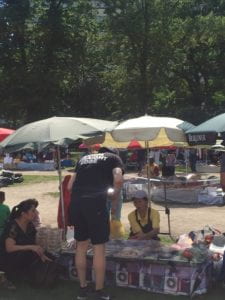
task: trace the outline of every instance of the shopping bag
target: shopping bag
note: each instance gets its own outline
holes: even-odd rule
[[[113,239],[123,238],[125,235],[125,230],[124,225],[120,222],[122,221],[118,220],[112,219],[110,222],[110,237]]]

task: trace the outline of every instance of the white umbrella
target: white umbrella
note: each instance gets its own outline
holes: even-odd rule
[[[193,125],[189,123],[176,118],[164,117],[155,117],[146,115],[144,116],[127,120],[121,123],[116,127],[112,130],[112,135],[115,140],[119,142],[127,142],[132,140],[145,141],[154,141],[154,146],[169,146],[175,143],[186,143],[185,131],[193,127]]]
[[[127,142],[133,140],[138,140],[143,146],[143,141],[147,149],[148,153],[147,157],[149,166],[149,147],[166,146],[176,145],[183,146],[187,145],[186,140],[185,131],[193,127],[193,125],[189,123],[176,118],[164,117],[155,117],[146,115],[137,118],[131,119],[121,122],[118,126],[113,129],[111,133],[114,139],[119,142]],[[170,228],[169,209],[167,208],[166,195],[166,187],[165,190],[165,196],[166,212],[168,216],[169,234],[171,233]],[[148,170],[148,195],[150,201],[150,184],[149,167]]]

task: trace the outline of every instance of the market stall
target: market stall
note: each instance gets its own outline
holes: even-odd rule
[[[184,250],[178,250],[172,247],[165,246],[156,241],[113,240],[106,244],[106,255],[107,259],[106,274],[106,283],[116,286],[140,289],[152,292],[168,294],[193,296],[193,295],[206,293],[211,284],[212,278],[212,263],[208,256],[208,250],[204,244],[197,246],[185,257]],[[74,250],[70,251],[63,251],[60,258],[61,263],[68,267],[68,275],[66,279],[77,280],[77,273],[74,264]],[[88,260],[88,266],[87,277],[89,281],[94,281],[94,273],[92,267],[93,250],[91,249],[87,252]]]
[[[214,176],[204,176],[193,174],[189,174],[184,176],[177,176],[165,178],[160,177],[158,178],[150,178],[151,186],[151,201],[158,203],[165,203],[165,199],[168,204],[178,203],[183,204],[194,204],[217,205],[224,205],[224,194],[222,190],[221,190],[219,178]],[[148,182],[147,178],[138,177],[133,179],[127,180],[124,184],[124,198],[126,201],[130,201],[132,195],[135,190],[141,189],[147,191],[148,187]]]

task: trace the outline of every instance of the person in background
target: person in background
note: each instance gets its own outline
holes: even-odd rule
[[[142,190],[138,190],[134,192],[132,199],[136,208],[135,210],[131,212],[128,216],[128,218],[130,225],[130,234],[129,238],[131,239],[144,240],[151,240],[149,239],[159,240],[158,236],[160,229],[160,219],[159,212],[156,210],[150,207],[148,207],[148,202],[147,193]]]
[[[127,161],[128,151],[123,149],[122,148],[119,152],[119,155],[124,165],[126,165]]]
[[[67,187],[69,182],[71,178],[71,175],[66,175],[63,180],[62,184],[62,188],[64,211],[64,222],[63,219],[61,198],[59,199],[58,210],[57,218],[58,228],[60,228],[65,229],[65,235],[67,232],[67,227],[70,226],[69,215],[69,209],[71,198],[71,193],[68,189]],[[65,220],[65,224],[64,223]],[[65,225],[65,228],[64,227]]]
[[[160,175],[160,171],[159,167],[155,162],[153,157],[150,157],[149,162],[149,176],[152,178],[158,177]],[[146,163],[145,170],[146,176],[148,176],[148,166]]]
[[[10,210],[8,206],[2,203],[5,201],[5,193],[2,191],[0,191],[0,237],[1,237],[5,224],[8,219],[10,214]],[[6,273],[2,271],[2,266],[3,262],[1,258],[0,259],[0,288],[4,288],[10,290],[15,290],[16,288],[7,278],[5,274]]]
[[[223,190],[224,193],[225,191],[225,152],[223,151],[221,151],[220,162],[220,183]]]
[[[144,149],[138,149],[137,151],[137,155],[138,171],[138,175],[141,176],[142,174],[142,170],[145,164],[146,160],[146,150]]]
[[[189,161],[191,170],[194,174],[196,171],[196,163],[198,158],[197,154],[197,150],[195,149],[190,149],[189,156]]]
[[[2,233],[6,222],[8,219],[10,214],[10,210],[8,206],[4,204],[5,200],[5,192],[1,191],[0,192],[0,237]]]
[[[109,223],[109,216],[107,208],[107,200],[109,196],[112,202],[111,209],[111,216],[114,220],[114,217],[123,181],[123,165],[121,160],[111,148],[101,147],[98,154],[91,154],[81,158],[76,165],[75,172],[68,184],[68,189],[72,191],[70,209],[70,218],[71,223],[75,228],[75,238],[77,241],[77,245],[75,259],[76,268],[77,268],[80,285],[80,290],[77,299],[84,300],[88,298],[88,288],[86,278],[86,255],[90,240],[93,246],[94,253],[93,264],[96,279],[94,297],[95,299],[110,300],[110,296],[104,291],[105,267],[105,244],[109,239],[110,230]]]
[[[131,156],[130,154],[129,161],[132,162],[136,162],[137,160],[138,154],[137,156],[137,151],[132,151]]]
[[[12,169],[13,163],[13,157],[8,153],[6,153],[4,158],[3,161],[3,165],[5,169]]]
[[[166,174],[162,175],[166,177],[173,176],[175,175],[175,171],[176,157],[174,151],[169,150],[167,156],[166,154],[165,163],[165,173]]]

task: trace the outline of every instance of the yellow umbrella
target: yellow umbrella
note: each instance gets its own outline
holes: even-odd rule
[[[130,142],[118,142],[113,139],[112,135],[108,132],[105,133],[105,138],[102,144],[103,147],[107,147],[120,148],[127,148],[127,146],[128,146]]]
[[[90,145],[97,143],[99,143],[103,146],[106,147],[110,147],[122,149],[126,149],[128,146],[130,142],[118,142],[114,140],[111,134],[112,133],[106,132],[104,137],[104,135],[101,136],[101,137],[85,140],[85,144]],[[157,136],[154,141],[149,141],[148,144],[150,148],[167,146],[186,147],[191,147],[185,142],[177,142],[171,141],[168,137],[164,128],[161,128]],[[146,145],[144,141],[139,141],[138,139],[138,143],[145,149]]]

